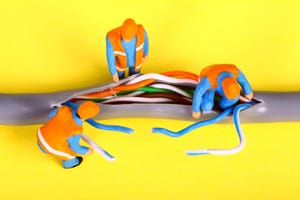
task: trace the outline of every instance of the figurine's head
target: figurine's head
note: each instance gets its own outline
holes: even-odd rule
[[[85,101],[87,102],[82,103],[77,110],[77,113],[79,117],[83,120],[85,120],[89,118],[91,118],[97,115],[100,111],[100,107],[96,103],[89,101]]]
[[[129,41],[134,38],[137,32],[137,26],[134,20],[130,18],[126,19],[123,23],[122,27],[121,28],[121,35],[123,40],[128,41]]]
[[[241,89],[239,84],[238,83],[235,78],[231,77],[226,77],[222,82],[222,86],[224,93],[227,98],[231,100],[237,98],[240,94]]]

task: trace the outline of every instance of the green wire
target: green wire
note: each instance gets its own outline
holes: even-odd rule
[[[141,91],[149,93],[154,93],[158,92],[171,93],[170,91],[166,89],[156,88],[149,86],[144,86],[146,87],[139,88],[135,90],[128,90],[119,92],[118,94],[121,95],[127,94],[135,91]]]
[[[108,99],[103,98],[95,98],[93,99],[87,99],[90,101],[97,102],[97,103],[101,102]]]

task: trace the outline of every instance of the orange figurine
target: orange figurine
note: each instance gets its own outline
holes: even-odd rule
[[[200,81],[196,88],[193,99],[192,109],[193,113],[192,114],[194,118],[199,118],[202,111],[208,111],[212,109],[214,105],[214,98],[216,92],[221,96],[221,100],[219,101],[219,105],[222,109],[226,109],[236,103],[239,99],[242,90],[245,96],[250,100],[253,98],[253,93],[251,87],[243,73],[236,66],[232,64],[216,64],[207,67],[202,70],[199,77]]]
[[[125,71],[128,66],[129,69],[129,75],[138,74],[140,73],[143,63],[147,60],[149,49],[149,43],[147,33],[143,26],[140,24],[136,24],[134,20],[129,18],[123,22],[122,26],[116,28],[108,32],[106,38],[106,46],[107,60],[109,69],[114,81],[117,82],[125,76]]]
[[[88,101],[83,103],[79,106],[77,110],[73,110],[69,107],[64,105],[50,112],[50,116],[51,118],[46,124],[39,128],[37,135],[38,145],[43,152],[50,154],[62,159],[62,164],[64,168],[72,168],[77,166],[81,164],[83,158],[76,155],[81,154],[90,154],[94,151],[91,148],[79,145],[79,141],[83,132],[82,125],[82,121],[93,117],[99,113],[100,109],[98,105],[93,102]]]

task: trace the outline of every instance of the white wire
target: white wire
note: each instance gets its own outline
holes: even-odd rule
[[[114,161],[116,159],[107,152],[103,149],[96,143],[90,138],[86,135],[82,133],[81,136],[81,138],[93,148],[94,151],[98,153],[106,159],[110,161]]]
[[[142,91],[134,91],[136,92],[132,92],[125,95],[122,95],[122,97],[132,97],[140,95],[146,93]],[[118,97],[119,97],[117,93],[115,97],[115,94],[114,96],[102,97],[102,99],[108,99],[106,100],[111,99]]]
[[[192,96],[190,95],[184,91],[174,86],[165,84],[151,84],[153,85],[149,85],[155,88],[165,89],[170,90],[182,95],[183,96],[190,98]]]
[[[140,95],[146,93],[142,91],[136,91],[125,95],[121,95],[123,96],[132,97]]]
[[[83,96],[79,96],[77,97],[76,98],[76,99],[80,99],[84,100],[91,99],[98,99],[98,97]],[[113,96],[100,97],[100,99],[109,99],[117,97],[113,95]]]
[[[132,92],[125,95],[121,95],[124,96],[130,96],[128,97],[132,96],[135,96],[140,95],[146,93],[142,91],[134,91],[136,92]],[[114,94],[111,96],[101,97],[101,99],[110,99],[118,97],[118,95],[117,93],[115,97],[115,94]],[[77,97],[77,99],[97,99],[97,97],[90,97],[81,96]]]
[[[149,73],[140,76],[126,83],[126,85],[133,84],[143,81],[143,80],[152,79],[160,80],[160,81],[169,83],[178,84],[188,84],[197,85],[198,83],[197,81],[189,79],[185,79],[169,77],[167,76],[155,73]]]
[[[123,97],[118,97],[101,102],[104,103],[108,103],[122,101],[136,102],[149,103],[158,103],[167,102],[171,102],[172,100],[168,98],[154,98],[138,97],[125,97],[121,96]]]

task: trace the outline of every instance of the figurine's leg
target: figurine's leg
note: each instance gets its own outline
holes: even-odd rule
[[[213,106],[214,106],[214,102],[215,90],[209,90],[204,94],[201,105],[201,110],[204,111],[208,111],[212,110]]]
[[[42,147],[39,143],[38,141],[37,144],[39,148],[43,153],[47,153]]]
[[[129,76],[133,75],[134,74],[139,74],[140,72],[140,70],[135,70],[135,68],[133,67],[129,67]]]
[[[119,79],[123,79],[125,76],[125,71],[121,72],[118,72],[118,75]]]
[[[73,168],[81,164],[81,163],[83,159],[84,158],[77,156],[79,157],[74,157],[73,159],[67,160],[62,160],[63,167],[66,169]]]
[[[222,98],[219,103],[220,107],[223,109],[225,109],[233,105],[237,102],[239,98],[236,98],[231,100],[225,97],[222,97]]]

